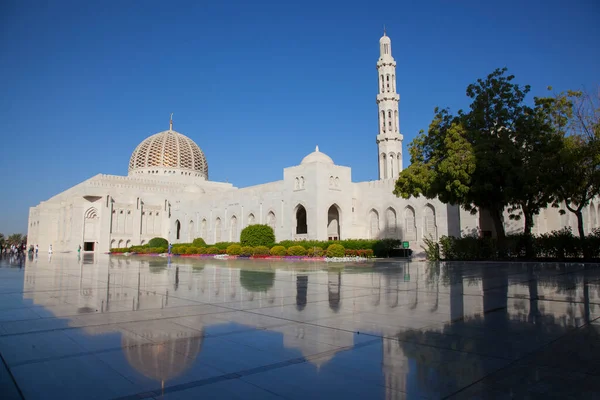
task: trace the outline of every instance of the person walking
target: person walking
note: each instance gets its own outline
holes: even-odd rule
[[[39,249],[39,247],[37,243],[35,246],[35,253],[36,257],[37,257]]]
[[[51,254],[53,253],[52,244],[50,244],[49,247],[48,253]]]

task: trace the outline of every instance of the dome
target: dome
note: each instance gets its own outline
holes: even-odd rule
[[[334,163],[332,159],[327,155],[324,153],[320,152],[318,147],[317,145],[315,151],[304,157],[301,163],[301,165],[318,162],[319,163],[329,164],[333,165]]]
[[[153,135],[147,138],[138,145],[132,154],[129,165],[129,174],[158,174],[162,176],[167,176],[171,174],[182,175],[186,175],[208,179],[208,165],[203,152],[196,143],[186,136],[175,131],[171,129]]]

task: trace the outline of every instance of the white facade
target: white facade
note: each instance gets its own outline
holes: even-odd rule
[[[486,222],[456,207],[420,197],[406,200],[393,195],[395,180],[402,168],[402,137],[400,133],[398,109],[399,96],[396,89],[395,62],[391,55],[391,41],[385,34],[380,40],[380,57],[377,63],[379,85],[377,96],[379,127],[376,139],[380,180],[352,183],[351,167],[336,165],[333,160],[317,148],[297,165],[283,169],[283,180],[244,188],[208,180],[208,164],[201,150],[192,140],[173,130],[172,120],[169,130],[150,136],[135,149],[130,160],[128,176],[97,175],[31,208],[29,214],[28,245],[39,245],[42,251],[52,245],[54,252],[74,251],[80,246],[86,251],[108,252],[110,248],[144,244],[154,237],[163,237],[172,242],[189,242],[201,236],[207,243],[239,240],[241,230],[251,224],[267,224],[273,227],[277,240],[377,238],[394,238],[410,242],[411,248],[419,252],[424,238],[474,233],[486,228]],[[543,211],[536,225],[536,233],[557,229],[574,222],[558,215],[557,208]],[[594,222],[589,227],[598,226],[595,209],[592,204]]]

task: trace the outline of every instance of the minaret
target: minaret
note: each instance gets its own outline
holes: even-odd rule
[[[384,34],[380,40],[380,56],[377,63],[379,86],[379,92],[377,95],[379,129],[377,137],[378,153],[379,179],[396,179],[399,173],[402,169],[402,143],[403,137],[400,133],[399,118],[399,96],[396,90],[396,75],[395,77],[396,64],[391,51],[391,41],[384,29]]]

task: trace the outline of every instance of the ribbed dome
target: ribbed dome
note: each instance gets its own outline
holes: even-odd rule
[[[177,174],[208,178],[208,165],[205,157],[201,149],[189,138],[173,130],[168,130],[156,134],[149,137],[139,144],[131,155],[129,166],[129,174],[137,173],[154,173],[162,175]]]
[[[320,152],[318,147],[317,145],[315,151],[304,157],[302,161],[301,160],[301,165],[315,162],[329,164],[334,164],[333,160],[327,155],[324,153]]]

